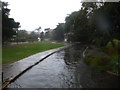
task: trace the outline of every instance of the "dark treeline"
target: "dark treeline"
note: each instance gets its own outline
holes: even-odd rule
[[[51,40],[62,41],[64,40],[64,23],[59,23],[59,25],[57,25],[57,26],[52,32]]]
[[[9,41],[13,40],[16,41],[38,41],[38,37],[39,38],[42,40],[49,40],[62,41],[66,40],[69,42],[78,42],[90,44],[93,44],[97,46],[104,46],[109,42],[111,42],[114,47],[114,43],[113,40],[115,39],[120,40],[120,31],[119,33],[120,27],[120,2],[103,2],[105,3],[99,2],[87,2],[82,3],[82,6],[80,10],[78,11],[73,12],[66,17],[65,19],[65,23],[59,23],[56,28],[52,30],[50,29],[46,29],[46,32],[37,33],[33,31],[29,35],[27,31],[23,30],[18,30],[19,26],[20,28],[20,23],[15,21],[13,18],[9,18],[9,15],[10,9],[7,8],[8,4],[9,3],[2,2],[2,33],[3,43]]]
[[[44,33],[42,38],[44,39],[42,40],[50,40],[54,41],[63,42],[64,40],[64,32],[65,34],[64,29],[64,25],[66,24],[62,23],[59,23],[55,29],[46,28],[44,31],[46,32]]]
[[[10,9],[7,8],[8,4],[7,2],[1,2],[0,0],[0,3],[2,3],[2,41],[3,43],[8,41],[13,37],[14,37],[15,34],[16,36],[17,31],[20,26],[20,23],[15,21],[13,18],[9,18],[10,13],[9,15]]]
[[[18,42],[16,41],[21,42],[29,42],[38,41],[39,34],[33,31],[29,33],[27,32],[29,31],[23,30],[18,30],[18,37],[13,39],[13,41]]]
[[[120,2],[85,2],[81,4],[83,5],[82,6],[81,9],[78,11],[73,12],[66,17],[65,19],[65,23],[59,23],[55,29],[51,32],[48,30],[45,35],[48,38],[50,38],[50,40],[62,41],[66,39],[69,42],[79,42],[89,44],[93,44],[97,46],[105,46],[109,43],[107,42],[111,42],[113,46],[115,45],[113,41],[115,39],[120,40],[120,20]]]
[[[72,13],[68,16],[66,17],[65,22],[66,20],[65,27],[65,34],[68,40],[69,43],[69,41],[76,42],[80,42],[90,44],[94,44],[98,46],[104,46],[110,41],[114,47],[114,44],[113,39],[115,39],[120,40],[120,7],[120,2],[118,3],[117,1],[116,3],[110,2],[100,3],[94,2],[84,3],[86,2],[82,3],[82,8],[78,11]]]
[[[19,26],[20,28],[20,23],[15,21],[14,18],[10,18],[9,16],[10,14],[10,9],[8,7],[9,3],[8,5],[8,2],[1,2],[0,0],[0,2],[2,5],[1,9],[2,8],[1,12],[2,10],[2,40],[3,44],[7,44],[9,42],[29,42],[38,41],[42,41],[44,38],[44,33],[43,32],[39,33],[41,32],[37,32],[33,31],[29,33],[28,31],[24,30],[18,30]],[[39,37],[40,39],[41,40],[38,39]]]

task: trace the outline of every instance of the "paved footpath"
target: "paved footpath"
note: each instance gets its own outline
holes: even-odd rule
[[[4,65],[2,66],[3,74],[3,84],[2,82],[3,88],[11,82],[9,81],[11,81],[17,77],[19,75],[23,73],[27,70],[31,68],[32,67],[37,64],[45,58],[56,52],[65,48],[67,47],[60,47],[60,48],[49,50],[41,52],[25,58],[13,63]]]

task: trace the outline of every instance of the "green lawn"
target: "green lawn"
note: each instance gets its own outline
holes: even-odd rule
[[[5,64],[13,62],[17,60],[19,60],[26,57],[39,52],[51,49],[61,47],[65,45],[61,44],[53,43],[49,41],[41,41],[43,42],[38,42],[23,44],[21,44],[9,46],[4,46],[2,49],[2,63]]]

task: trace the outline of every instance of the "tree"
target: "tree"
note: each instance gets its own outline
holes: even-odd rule
[[[99,33],[99,37],[97,38],[102,37],[104,38],[98,39],[102,41],[101,44],[102,45],[104,46],[110,41],[112,44],[114,48],[115,45],[113,41],[113,39],[120,39],[119,37],[120,35],[119,28],[120,30],[120,24],[119,26],[120,22],[120,16],[119,18],[120,14],[120,2],[115,3],[111,3],[105,2],[101,7],[94,12],[94,14],[96,25],[97,30]]]
[[[23,42],[28,41],[28,36],[29,38],[27,31],[25,30],[18,30],[18,41]]]
[[[95,44],[99,46],[105,46],[110,40],[114,47],[113,39],[120,39],[120,31],[119,33],[120,25],[120,2],[118,3],[110,3],[104,2],[106,3],[98,2],[99,3],[94,2],[90,2],[88,3],[84,2],[82,5],[82,9],[76,12],[71,13],[70,15],[66,17],[65,21],[65,33],[68,38],[68,40],[75,42],[83,42],[91,44]]]
[[[29,35],[28,39],[29,39],[30,42],[37,41],[38,41],[38,36],[40,35],[35,32],[33,30]]]
[[[59,25],[57,25],[57,27],[53,30],[52,35],[52,40],[61,41],[65,40],[64,39],[64,23],[59,23]]]
[[[44,38],[49,39],[50,39],[50,31],[47,31],[45,34]]]
[[[13,36],[14,35],[16,35],[16,32],[19,27],[20,27],[20,23],[18,22],[14,22],[16,21],[12,18],[9,18],[9,15],[10,9],[7,8],[8,4],[7,2],[2,2],[2,33],[3,43],[10,40]]]
[[[40,35],[41,42],[42,41],[44,40],[44,32],[41,32]]]
[[[70,14],[67,18],[66,16],[65,30],[66,34],[68,37],[68,41],[77,42],[85,42],[89,41],[89,37],[88,32],[89,32],[87,28],[88,26],[87,21],[88,23],[88,20],[86,16],[87,12],[84,10],[79,10],[81,11],[71,13],[71,16]]]
[[[111,42],[114,47],[115,45],[113,41],[113,39],[119,39],[120,41],[120,30],[119,32],[120,28],[120,2],[115,2],[117,3],[105,3],[103,7],[102,6],[104,13],[105,11],[105,15],[108,17],[108,21],[110,24],[109,25],[110,27],[108,31],[108,34]]]
[[[44,38],[46,39],[50,39],[51,37],[50,36],[51,32],[49,31],[52,29],[49,28],[47,28],[44,30],[45,32]]]

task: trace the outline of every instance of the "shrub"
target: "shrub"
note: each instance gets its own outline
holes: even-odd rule
[[[112,60],[111,71],[115,73],[120,74],[120,55],[113,55],[111,56]]]
[[[120,40],[113,40],[114,44],[115,42],[115,47],[112,47],[112,46],[111,42],[108,43],[106,47],[101,47],[99,50],[104,52],[110,56],[112,55],[116,55],[120,54]]]
[[[113,41],[115,45],[116,46],[120,46],[120,40],[114,39]],[[112,46],[111,42],[108,42],[107,46],[108,48],[111,47],[112,47]]]
[[[111,68],[111,61],[109,57],[107,56],[99,56],[91,55],[87,55],[84,60],[85,62],[93,68],[98,70],[103,71],[110,70]]]

